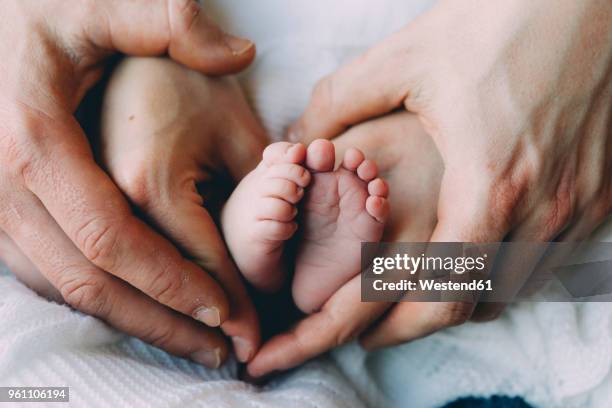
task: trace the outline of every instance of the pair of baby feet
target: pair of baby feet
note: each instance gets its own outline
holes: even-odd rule
[[[360,271],[361,241],[376,242],[381,239],[389,211],[387,183],[379,177],[376,163],[366,159],[361,151],[353,148],[346,151],[337,170],[334,145],[326,140],[316,140],[307,148],[300,144],[281,142],[270,145],[265,149],[261,163],[244,178],[231,195],[222,213],[221,224],[228,247],[237,265],[248,281],[261,290],[272,291],[280,287],[287,273],[283,257],[286,242],[300,231],[292,290],[295,303],[302,311],[309,313],[318,310],[333,293]]]

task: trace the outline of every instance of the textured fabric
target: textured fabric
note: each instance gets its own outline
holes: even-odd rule
[[[237,380],[237,365],[232,361],[219,370],[209,370],[185,360],[172,357],[135,339],[119,334],[98,320],[73,311],[66,307],[42,299],[8,275],[0,276],[0,386],[71,386],[71,405],[78,407],[144,407],[148,406],[263,407],[310,406],[323,407],[359,407],[363,405],[335,367],[327,361],[323,360],[310,364],[261,390]]]
[[[218,371],[208,370],[181,359],[175,358],[140,342],[117,333],[95,319],[42,299],[10,277],[0,276],[0,385],[40,386],[70,386],[73,406],[95,406],[318,407],[402,406],[419,407],[438,407],[464,396],[521,395],[531,404],[542,407],[609,407],[612,400],[612,304],[523,304],[511,308],[497,321],[481,325],[467,324],[406,345],[367,355],[352,344],[289,373],[260,390],[237,380],[236,364],[231,362]],[[252,105],[274,138],[281,139],[285,129],[301,112],[316,81],[387,34],[399,28],[428,6],[431,1],[380,0],[339,0],[334,2],[319,0],[261,0],[254,2],[239,0],[218,0],[204,3],[228,30],[255,39],[258,45],[258,60],[242,79]],[[602,235],[611,240],[612,231],[609,227]]]

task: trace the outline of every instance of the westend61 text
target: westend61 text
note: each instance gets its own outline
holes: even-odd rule
[[[386,282],[380,279],[373,281],[373,288],[377,291],[414,291],[418,290],[425,291],[492,291],[492,284],[490,279],[486,280],[474,280],[470,282],[456,282],[448,281],[442,282],[432,279],[421,279],[417,282],[404,279],[396,282]]]

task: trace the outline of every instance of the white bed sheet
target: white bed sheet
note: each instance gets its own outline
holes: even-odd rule
[[[236,380],[236,364],[230,361],[222,370],[212,371],[171,356],[112,330],[99,321],[42,299],[7,275],[0,277],[0,385],[70,386],[73,406],[95,406],[318,407],[338,407],[381,406],[404,400],[416,407],[434,407],[464,395],[522,395],[529,401],[542,407],[605,407],[612,401],[612,305],[607,303],[573,304],[524,304],[511,308],[497,321],[481,325],[467,324],[400,347],[367,355],[352,344],[287,374],[263,389],[258,389]],[[301,112],[316,80],[391,32],[401,27],[430,5],[431,1],[365,0],[324,1],[320,0],[262,0],[255,2],[240,0],[205,1],[205,5],[230,31],[256,39],[258,46],[258,61],[241,79],[252,105],[274,139],[281,139],[285,129]],[[612,241],[612,224],[601,232],[600,238]]]

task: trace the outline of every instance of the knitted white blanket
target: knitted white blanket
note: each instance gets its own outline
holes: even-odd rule
[[[466,324],[409,344],[366,356],[356,345],[350,345],[288,374],[263,389],[258,389],[236,380],[236,365],[232,362],[216,372],[173,357],[110,329],[101,322],[40,298],[9,276],[0,276],[0,386],[71,386],[71,406],[130,406],[285,407],[290,406],[323,407],[398,406],[435,407],[464,395],[521,395],[535,405],[545,407],[606,407],[612,405],[612,303],[574,304],[552,303],[524,304],[512,308],[497,321],[485,324]],[[261,0],[254,2],[239,0],[218,0],[207,5],[229,30],[256,39],[260,55],[254,67],[242,78],[251,102],[270,133],[277,139],[302,110],[315,81],[390,32],[402,26],[427,6],[430,1],[380,0],[337,0],[333,2],[320,0]],[[612,224],[599,237],[612,241]]]

